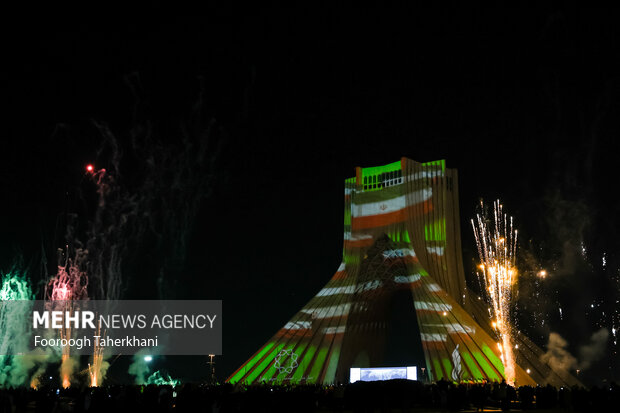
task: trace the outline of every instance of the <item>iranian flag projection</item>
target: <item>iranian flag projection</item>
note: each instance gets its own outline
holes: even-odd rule
[[[423,380],[476,381],[500,381],[505,377],[500,350],[485,304],[467,289],[462,264],[458,199],[457,170],[446,168],[444,161],[421,163],[403,157],[400,161],[383,166],[356,169],[356,176],[345,181],[344,206],[344,242],[342,263],[327,284],[265,344],[226,380],[232,383],[348,383],[351,367],[385,367],[387,341],[393,322],[390,312],[391,301],[398,294],[410,295],[411,325],[399,326],[402,330],[412,330],[424,352],[417,366],[424,368]],[[542,351],[523,336],[518,336],[516,382],[521,385],[540,383],[550,376],[561,384],[566,383],[538,360]]]

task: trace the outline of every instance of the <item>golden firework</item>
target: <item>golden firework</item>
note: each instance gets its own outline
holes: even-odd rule
[[[498,199],[494,204],[492,221],[483,214],[478,214],[475,222],[472,218],[472,224],[481,263],[479,267],[481,271],[480,275],[486,288],[489,302],[494,316],[493,327],[496,331],[499,338],[498,346],[504,367],[506,382],[512,385],[515,379],[515,362],[513,353],[510,310],[513,286],[517,279],[516,260],[517,230],[513,228],[513,219],[505,214]],[[484,206],[481,201],[482,210],[484,211]]]

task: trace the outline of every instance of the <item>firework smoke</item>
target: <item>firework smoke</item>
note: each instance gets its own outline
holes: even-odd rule
[[[570,353],[567,349],[568,345],[567,341],[558,334],[554,332],[550,333],[546,351],[541,357],[541,361],[546,363],[557,372],[570,372],[574,370],[587,370],[597,361],[604,357],[609,338],[609,331],[603,328],[592,334],[588,343],[579,348],[579,360]]]
[[[512,218],[503,213],[502,205],[497,200],[494,204],[494,219],[490,220],[484,213],[484,206],[481,201],[482,213],[477,215],[477,222],[471,221],[481,262],[480,267],[489,302],[494,316],[493,326],[497,332],[500,342],[498,346],[500,350],[505,372],[505,379],[508,384],[513,385],[515,378],[515,361],[512,349],[511,312],[512,289],[517,276],[515,263],[516,259],[517,231],[513,229],[513,223]]]
[[[568,372],[577,365],[577,359],[573,356],[570,353],[567,349],[568,343],[559,334],[552,332],[549,336],[549,340],[547,346],[547,352],[541,356],[541,361],[549,365],[553,370],[561,372]]]
[[[140,349],[133,357],[133,361],[129,368],[128,372],[135,377],[135,383],[141,385],[147,383],[147,375],[149,374],[150,370],[148,363],[145,359],[145,356],[152,354],[150,349]]]
[[[580,361],[578,367],[581,370],[585,370],[591,367],[593,363],[599,360],[604,356],[609,337],[610,336],[609,332],[605,327],[593,333],[590,339],[590,342],[579,349]]]
[[[34,389],[39,389],[41,382],[41,378],[45,372],[48,363],[56,361],[55,355],[46,352],[40,349],[36,349],[33,353],[23,357],[28,364],[36,365],[37,368],[30,378],[30,387]]]

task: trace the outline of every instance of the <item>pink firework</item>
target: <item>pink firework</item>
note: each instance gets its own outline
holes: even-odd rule
[[[88,298],[87,293],[88,280],[86,272],[80,270],[77,263],[69,259],[64,266],[58,266],[58,271],[56,276],[49,281],[47,288],[47,298],[52,301],[79,300],[84,300]]]
[[[74,308],[73,302],[79,300],[88,300],[87,292],[88,280],[86,272],[80,270],[80,262],[84,259],[86,254],[81,250],[77,250],[75,260],[65,259],[65,265],[59,265],[56,276],[51,279],[46,287],[46,297],[48,301],[48,307],[58,310],[73,312]],[[70,347],[65,345],[62,349],[62,360],[60,370],[63,389],[71,386],[71,379],[76,361],[70,358]],[[59,330],[60,338],[70,339],[72,335],[71,328],[67,325],[65,325]]]

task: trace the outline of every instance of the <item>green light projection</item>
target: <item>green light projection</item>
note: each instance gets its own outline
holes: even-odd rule
[[[344,217],[345,239],[342,264],[329,282],[264,346],[229,377],[228,382],[327,383],[346,382],[356,353],[370,354],[371,360],[379,360],[372,349],[377,348],[375,341],[383,334],[380,330],[360,329],[358,325],[376,326],[383,323],[374,321],[364,324],[364,313],[380,315],[395,289],[407,289],[411,292],[421,340],[428,378],[452,380],[453,369],[458,370],[458,376],[467,380],[498,380],[503,374],[503,365],[491,347],[496,344],[459,304],[462,292],[454,281],[463,275],[452,271],[463,264],[454,262],[450,265],[444,251],[455,246],[459,234],[450,227],[446,218],[457,196],[446,182],[454,176],[442,160],[422,164],[404,158],[388,165],[358,169],[358,176],[346,180]],[[383,236],[390,245],[369,257],[369,249],[376,248]]]

